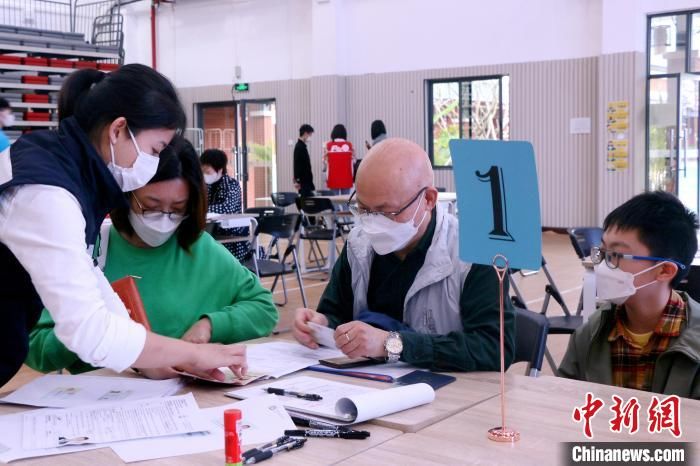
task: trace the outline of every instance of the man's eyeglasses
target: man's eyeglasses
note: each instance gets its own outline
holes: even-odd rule
[[[177,222],[182,221],[189,216],[183,213],[171,212],[166,212],[158,210],[149,210],[145,209],[136,196],[132,191],[133,197],[139,207],[144,218],[156,218],[162,215],[166,215],[171,220]]]
[[[394,212],[375,211],[361,207],[359,205],[357,201],[353,201],[356,191],[352,193],[349,199],[349,209],[352,214],[357,216],[366,215],[382,215],[393,221],[402,213],[418,200],[421,195],[429,188],[426,186],[419,191],[411,200],[411,201],[399,210]]]
[[[618,268],[620,259],[637,260],[642,260],[658,262],[671,262],[677,265],[682,271],[687,267],[683,264],[673,259],[662,258],[653,256],[642,256],[618,253],[619,252],[609,251],[600,247],[591,247],[591,260],[596,265],[604,261],[612,269]]]

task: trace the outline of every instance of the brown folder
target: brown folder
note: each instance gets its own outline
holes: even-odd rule
[[[112,283],[112,288],[124,304],[132,320],[142,324],[149,332],[151,329],[135,279],[133,276],[127,276]]]

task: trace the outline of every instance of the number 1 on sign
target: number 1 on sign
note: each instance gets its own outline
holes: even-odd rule
[[[513,237],[507,230],[507,215],[505,195],[505,187],[501,168],[493,164],[488,171],[482,175],[478,169],[475,173],[479,181],[490,183],[491,187],[493,219],[493,228],[489,235],[491,239],[507,241],[514,241]]]

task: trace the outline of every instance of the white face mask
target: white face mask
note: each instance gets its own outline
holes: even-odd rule
[[[123,192],[129,192],[140,188],[146,185],[155,174],[158,168],[159,158],[141,151],[130,129],[128,129],[132,141],[137,151],[137,157],[132,167],[122,167],[117,165],[115,161],[114,146],[110,143],[111,161],[108,165],[108,168]]]
[[[424,196],[422,195],[415,212],[411,219],[407,222],[403,223],[396,222],[389,219],[383,215],[366,214],[357,216],[356,219],[359,226],[369,237],[370,243],[375,252],[380,255],[385,255],[400,250],[407,245],[416,234],[419,228],[425,219],[428,212],[426,210],[418,225],[414,225],[414,221]]]
[[[3,127],[10,127],[14,125],[16,118],[15,120],[15,115],[12,113],[8,113],[8,114],[4,116],[0,122],[1,123]]]
[[[206,173],[202,176],[204,176],[204,180],[207,185],[211,185],[219,181],[222,177],[222,173],[208,174]]]
[[[131,210],[130,209],[129,216],[130,222],[136,234],[148,245],[152,247],[156,247],[160,246],[166,242],[178,228],[184,218],[176,220],[171,219],[167,214],[161,213],[158,215],[146,217]]]
[[[622,270],[618,268],[612,269],[604,262],[594,266],[596,282],[597,297],[602,300],[607,300],[617,305],[621,305],[625,302],[639,290],[656,282],[657,280],[652,281],[639,287],[635,287],[634,282],[635,277],[660,266],[665,262],[660,263],[634,274]]]

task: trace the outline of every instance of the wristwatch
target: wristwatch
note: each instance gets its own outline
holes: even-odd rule
[[[400,334],[397,332],[390,332],[385,341],[384,347],[387,352],[387,363],[394,363],[399,361],[400,356],[403,349],[403,343]]]

